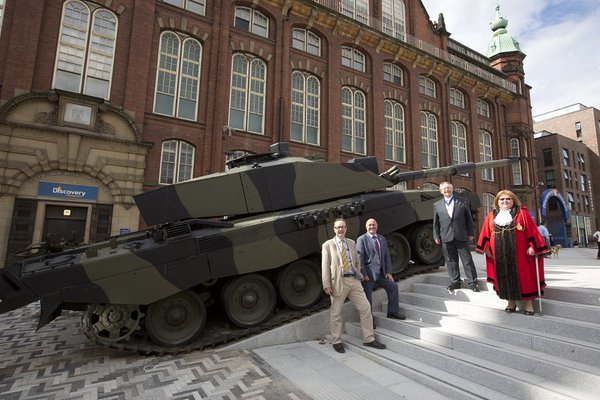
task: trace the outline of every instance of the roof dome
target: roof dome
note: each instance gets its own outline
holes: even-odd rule
[[[500,53],[515,52],[521,52],[519,44],[517,40],[509,35],[506,29],[508,22],[500,13],[500,6],[496,5],[496,18],[490,22],[490,26],[493,33],[493,37],[488,46],[487,53],[486,52],[487,57],[492,57]]]

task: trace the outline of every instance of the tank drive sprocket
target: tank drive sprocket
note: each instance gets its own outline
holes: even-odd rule
[[[123,341],[129,340],[132,334],[136,331],[140,329],[140,322],[144,314],[140,310],[139,306],[135,305],[107,304],[96,304],[89,307],[82,317],[82,326],[84,332],[91,340],[107,344],[112,344]]]

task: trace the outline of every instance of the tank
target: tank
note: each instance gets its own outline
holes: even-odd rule
[[[127,342],[134,332],[143,333],[152,343],[173,348],[187,345],[201,336],[207,319],[207,307],[218,303],[231,322],[242,328],[256,327],[271,316],[278,302],[293,310],[303,310],[317,303],[322,297],[320,254],[321,244],[333,235],[332,228],[335,218],[345,217],[348,227],[347,237],[355,238],[362,232],[367,218],[377,218],[380,232],[388,239],[395,274],[403,271],[412,262],[437,266],[443,258],[441,247],[434,244],[432,234],[432,204],[442,196],[436,191],[410,191],[390,190],[399,182],[420,178],[461,174],[481,168],[510,165],[510,159],[479,163],[469,163],[401,174],[396,167],[379,174],[375,157],[357,158],[345,163],[326,162],[291,156],[286,143],[276,143],[267,154],[247,155],[229,162],[227,171],[160,188],[137,195],[135,201],[145,222],[151,227],[140,231],[121,235],[94,244],[63,246],[47,243],[23,251],[24,258],[0,270],[0,314],[40,300],[39,329],[67,310],[82,310],[83,331],[92,339],[105,344]],[[481,205],[476,195],[464,193],[474,212]]]

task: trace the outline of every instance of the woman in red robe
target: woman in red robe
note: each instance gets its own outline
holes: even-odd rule
[[[477,251],[486,254],[487,281],[492,284],[494,289],[500,298],[509,300],[505,311],[509,313],[516,312],[516,300],[524,300],[523,311],[525,315],[534,315],[532,300],[538,296],[538,282],[540,291],[546,286],[544,276],[544,257],[537,256],[550,252],[533,219],[515,194],[508,190],[501,190],[494,199],[494,208],[486,217],[478,240]]]

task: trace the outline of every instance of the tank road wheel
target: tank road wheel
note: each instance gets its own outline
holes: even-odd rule
[[[171,296],[153,303],[149,305],[146,314],[145,325],[148,335],[154,343],[165,346],[171,347],[185,345],[196,339],[203,330],[206,320],[206,310],[205,305],[196,293],[187,290],[175,294]]]
[[[408,268],[411,257],[411,249],[408,240],[401,234],[396,232],[386,236],[390,253],[392,264],[392,273],[395,274],[402,272]]]
[[[137,305],[105,304],[107,305],[93,305],[88,308],[87,312],[83,315],[82,320],[84,333],[91,339],[106,343],[115,343],[124,340],[128,340],[134,331],[140,329],[139,322],[143,314]]]
[[[300,259],[291,263],[280,270],[277,276],[276,284],[279,296],[286,305],[293,309],[298,310],[304,309],[313,305],[320,299],[322,293],[321,282],[321,276],[314,261]]]
[[[223,304],[228,318],[234,323],[240,327],[244,328],[256,326],[266,320],[272,313],[275,307],[276,301],[276,295],[275,290],[271,282],[263,276],[256,274],[251,274],[237,277],[231,280],[224,286],[222,293]]]
[[[411,232],[410,237],[410,241],[412,250],[419,262],[428,265],[433,265],[439,263],[443,257],[443,251],[441,246],[435,244],[433,236],[433,228],[431,224],[424,224],[414,228]]]

